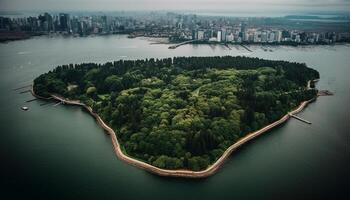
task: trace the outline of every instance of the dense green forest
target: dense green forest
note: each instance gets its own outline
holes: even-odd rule
[[[51,71],[36,78],[34,82],[34,89],[37,94],[47,97],[51,94],[57,94],[70,99],[78,99],[93,108],[94,112],[98,113],[107,124],[114,129],[121,144],[125,154],[161,168],[201,170],[217,160],[227,148],[243,136],[268,124],[277,120],[289,111],[298,106],[302,101],[310,99],[316,95],[316,89],[306,89],[307,81],[319,78],[319,74],[316,70],[309,68],[304,64],[281,61],[273,61],[256,58],[224,56],[226,57],[180,57],[161,59],[129,60],[123,60],[102,64],[90,63],[60,66]]]

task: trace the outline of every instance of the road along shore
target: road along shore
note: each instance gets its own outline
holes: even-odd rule
[[[145,170],[160,176],[179,177],[194,178],[202,178],[207,177],[214,174],[224,163],[230,155],[235,150],[242,145],[258,136],[282,124],[288,120],[290,116],[296,114],[300,112],[310,103],[314,101],[316,97],[307,101],[302,102],[296,109],[288,113],[278,120],[258,130],[248,134],[229,147],[218,160],[211,165],[206,169],[201,171],[181,170],[174,170],[162,169],[149,164],[144,162],[130,157],[122,152],[120,144],[117,139],[115,131],[111,128],[103,121],[99,115],[93,112],[92,108],[76,100],[69,100],[59,96],[51,94],[51,98],[46,98],[35,94],[34,90],[34,86],[32,86],[31,92],[33,96],[40,99],[49,100],[55,99],[64,103],[70,105],[80,106],[84,108],[95,118],[97,122],[105,131],[110,137],[113,145],[114,151],[118,158],[129,164]]]

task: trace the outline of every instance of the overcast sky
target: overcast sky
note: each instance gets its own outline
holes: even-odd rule
[[[217,10],[247,11],[251,12],[293,10],[298,11],[335,11],[339,10],[346,11],[350,11],[350,0],[0,0],[0,10],[5,11],[23,11],[38,10],[59,11],[68,10],[72,11],[76,10],[83,11],[102,11],[125,10],[195,10],[193,11],[210,10],[212,11]]]

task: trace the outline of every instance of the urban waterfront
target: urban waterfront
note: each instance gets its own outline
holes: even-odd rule
[[[307,12],[302,15],[290,15],[283,17],[249,17],[209,16],[193,14],[182,14],[174,12],[151,12],[91,13],[67,13],[51,14],[46,12],[37,16],[26,17],[19,15],[13,15],[13,17],[0,16],[0,41],[26,39],[36,35],[70,35],[75,37],[97,35],[122,34],[129,34],[130,38],[145,36],[148,37],[159,37],[168,38],[172,42],[177,43],[185,41],[199,43],[245,44],[279,44],[297,46],[297,45],[330,44],[344,42],[348,43],[350,38],[349,27],[349,17],[342,14],[333,16],[327,15],[309,15]]]
[[[190,198],[215,199],[228,198],[249,199],[253,198],[266,199],[292,198],[292,199],[325,197],[340,198],[346,193],[347,170],[349,166],[350,144],[347,103],[350,99],[350,82],[347,77],[350,71],[349,45],[297,47],[267,47],[270,51],[266,51],[259,46],[250,46],[252,53],[239,46],[231,46],[232,50],[220,45],[185,45],[175,49],[168,49],[168,45],[153,44],[146,38],[128,39],[126,35],[114,36],[78,38],[58,38],[38,37],[28,40],[0,44],[1,59],[0,76],[0,87],[2,94],[0,98],[1,123],[0,158],[3,162],[1,166],[1,193],[7,197],[29,197],[39,199],[98,198],[117,198],[122,195],[124,199],[175,199]],[[166,178],[153,175],[124,163],[116,158],[109,138],[95,122],[93,118],[79,108],[60,106],[39,106],[43,101],[24,102],[33,98],[29,93],[20,94],[12,89],[30,84],[35,77],[59,65],[72,63],[91,62],[104,62],[122,59],[151,58],[160,58],[178,56],[212,56],[215,55],[241,55],[271,59],[304,62],[321,73],[321,79],[317,87],[324,89],[329,89],[336,94],[331,97],[321,97],[302,112],[300,116],[313,122],[311,126],[292,119],[279,128],[251,142],[232,155],[229,160],[216,175],[205,179],[197,180]],[[29,107],[28,113],[21,111],[20,107],[25,105]]]

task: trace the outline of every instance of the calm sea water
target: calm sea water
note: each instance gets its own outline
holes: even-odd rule
[[[26,198],[33,199],[189,199],[315,199],[323,198],[334,199],[345,198],[349,193],[347,185],[349,180],[350,136],[349,106],[350,98],[350,45],[296,48],[288,47],[274,47],[272,52],[263,50],[259,47],[252,46],[253,53],[248,52],[242,48],[234,47],[230,50],[223,46],[191,45],[183,46],[171,51],[165,45],[153,45],[145,38],[127,39],[125,35],[90,38],[50,38],[42,37],[0,44],[0,171],[0,199]],[[321,72],[321,80],[318,85],[321,89],[328,89],[335,92],[335,96],[320,98],[299,115],[314,123],[309,125],[293,120],[244,146],[234,153],[217,174],[205,179],[195,180],[159,177],[121,162],[113,153],[110,139],[94,121],[94,119],[79,108],[52,105],[40,106],[43,101],[24,102],[33,98],[29,93],[20,94],[13,89],[30,83],[37,76],[61,64],[88,62],[104,62],[122,59],[183,56],[212,56],[214,55],[244,55],[271,59],[304,62]],[[20,106],[30,106],[28,112],[21,111]]]

